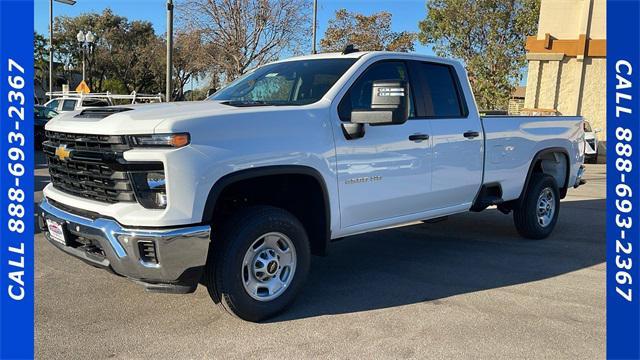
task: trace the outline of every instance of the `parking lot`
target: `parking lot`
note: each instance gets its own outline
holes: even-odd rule
[[[41,234],[35,234],[36,326],[35,350],[38,357],[47,359],[100,358],[295,358],[311,357],[334,358],[554,358],[605,358],[605,165],[587,165],[586,185],[570,192],[561,207],[558,225],[550,238],[539,241],[524,240],[517,235],[510,216],[503,215],[496,210],[452,216],[447,221],[421,224],[350,237],[332,244],[327,257],[313,257],[309,281],[290,310],[267,323],[255,324],[232,318],[212,303],[204,287],[189,295],[149,294],[137,285],[65,255],[48,243]],[[36,186],[42,189],[49,177],[41,154],[37,157]],[[36,202],[42,198],[40,190],[36,195]]]

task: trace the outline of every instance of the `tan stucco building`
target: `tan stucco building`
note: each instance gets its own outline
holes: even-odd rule
[[[570,115],[580,115],[590,122],[593,128],[599,128],[603,130],[597,134],[600,140],[606,141],[606,102],[606,0],[542,0],[537,35],[528,37],[526,44],[528,67],[526,95],[523,113]]]

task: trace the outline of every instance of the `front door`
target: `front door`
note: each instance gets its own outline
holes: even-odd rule
[[[337,166],[341,213],[341,228],[346,228],[375,221],[419,213],[428,209],[428,197],[430,189],[430,141],[423,136],[430,134],[429,121],[415,120],[415,106],[410,98],[410,119],[402,125],[365,125],[365,135],[361,138],[349,140],[342,134],[336,135]],[[407,67],[404,61],[380,61],[369,66],[344,95],[338,107],[338,114],[341,121],[350,121],[351,110],[368,108],[371,101],[372,83],[377,80],[399,80],[408,81],[411,88]]]

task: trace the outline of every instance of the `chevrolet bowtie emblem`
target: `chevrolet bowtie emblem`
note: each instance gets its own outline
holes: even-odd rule
[[[61,161],[65,161],[69,158],[71,154],[71,150],[68,150],[66,145],[61,145],[56,148],[55,154]]]

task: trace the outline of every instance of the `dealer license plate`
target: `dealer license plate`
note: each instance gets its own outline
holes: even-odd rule
[[[66,246],[66,242],[62,225],[59,223],[55,221],[48,219],[46,221],[49,232],[52,239]]]

